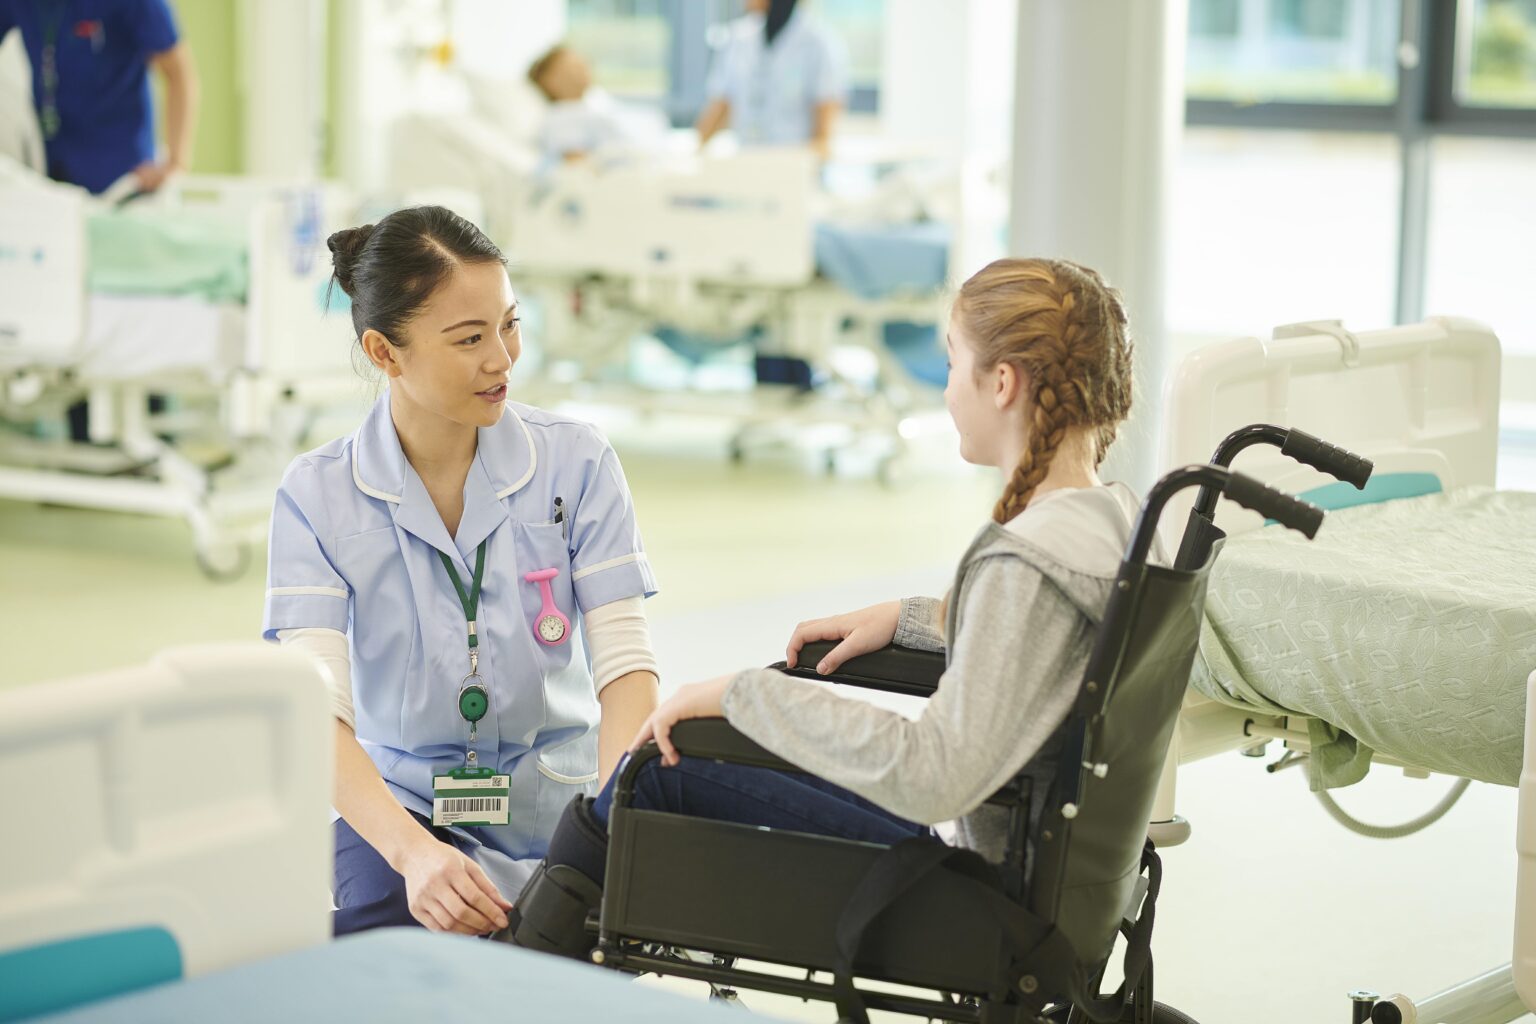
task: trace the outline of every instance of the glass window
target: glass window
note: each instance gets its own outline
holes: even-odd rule
[[[1536,225],[1536,192],[1530,186],[1536,162],[1536,141],[1520,139],[1439,138],[1434,141],[1425,309],[1429,313],[1467,316],[1488,323],[1499,335],[1506,352],[1536,356],[1536,304],[1530,301],[1530,282],[1536,279],[1536,248],[1516,225]]]
[[[849,66],[849,85],[854,88],[878,88],[880,81],[883,41],[882,25],[883,17],[883,0],[817,0],[807,7],[841,40],[848,54]]]
[[[1397,93],[1396,51],[1401,14],[1398,0],[1195,0],[1191,10],[1186,72],[1186,93],[1190,99],[1243,103],[1287,102],[1296,103],[1394,104]]]
[[[1463,0],[1461,23],[1458,27],[1458,47],[1455,89],[1458,102],[1471,106],[1536,107],[1536,0]]]
[[[1357,5],[1350,0],[1273,0],[1270,12],[1271,24],[1279,34],[1312,38],[1337,40],[1344,37],[1348,26],[1350,7]]]
[[[1275,325],[1306,320],[1342,318],[1348,326],[1375,329],[1394,322],[1400,165],[1396,137],[1385,134],[1322,133],[1193,127],[1185,132],[1172,197],[1169,326],[1179,334],[1265,337]]]
[[[633,96],[660,97],[668,92],[671,27],[663,12],[664,0],[569,0],[567,41],[592,63],[595,83],[612,93]]]
[[[1191,0],[1189,11],[1189,27],[1191,36],[1210,37],[1230,37],[1238,35],[1241,8],[1239,0]]]

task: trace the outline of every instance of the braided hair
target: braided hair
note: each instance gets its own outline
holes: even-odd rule
[[[1101,462],[1121,423],[1129,415],[1132,397],[1131,342],[1122,298],[1095,271],[1061,259],[1002,259],[988,265],[963,284],[955,304],[955,314],[977,349],[976,369],[979,374],[1006,360],[1021,370],[1028,385],[1028,442],[1018,464],[1013,468],[992,513],[997,522],[1006,523],[1022,512],[1049,472],[1051,464],[1071,427],[1094,427],[1096,462]]]

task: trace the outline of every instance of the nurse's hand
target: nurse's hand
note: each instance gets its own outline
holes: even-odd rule
[[[157,191],[169,178],[178,173],[181,169],[170,162],[156,163],[152,161],[148,161],[134,168],[133,174],[137,182],[139,191],[147,193]]]
[[[504,899],[477,863],[449,844],[440,841],[423,831],[422,837],[407,853],[399,867],[406,883],[409,909],[414,917],[428,929],[474,935],[486,934],[507,926],[506,912],[513,905]]]
[[[646,743],[654,739],[661,751],[663,766],[675,766],[681,758],[670,738],[671,729],[677,722],[689,719],[723,717],[722,700],[732,676],[723,676],[711,681],[684,685],[675,694],[660,705],[645,722],[630,749],[637,750]]]
[[[799,654],[806,643],[827,640],[841,640],[815,667],[817,674],[829,675],[851,658],[878,650],[892,643],[898,625],[901,608],[901,601],[890,601],[845,614],[803,622],[796,627],[786,650],[786,665],[791,668],[796,667]]]

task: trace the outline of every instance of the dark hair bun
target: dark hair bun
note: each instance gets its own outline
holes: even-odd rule
[[[327,246],[332,254],[333,266],[338,284],[351,298],[353,290],[353,276],[357,261],[374,230],[374,225],[369,224],[358,227],[345,229],[332,233],[327,240]]]

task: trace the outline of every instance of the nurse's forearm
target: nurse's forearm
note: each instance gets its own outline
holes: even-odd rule
[[[601,717],[599,732],[599,786],[604,785],[645,721],[659,704],[659,687],[657,677],[649,671],[635,671],[610,682],[600,693]]]
[[[344,820],[397,871],[408,852],[421,841],[436,842],[404,808],[387,787],[373,762],[359,744],[352,729],[338,719],[335,724],[336,771],[334,806]]]
[[[825,160],[830,157],[831,139],[834,125],[842,106],[833,100],[817,104],[814,110],[814,114],[811,146],[821,159]]]
[[[189,48],[183,42],[154,58],[154,65],[164,77],[166,104],[166,137],[169,163],[178,170],[189,169],[193,143],[193,134],[198,103],[198,79]]]
[[[729,121],[730,107],[728,102],[723,99],[716,99],[708,104],[697,120],[696,127],[699,137],[701,146],[707,143],[711,137],[726,127]]]

